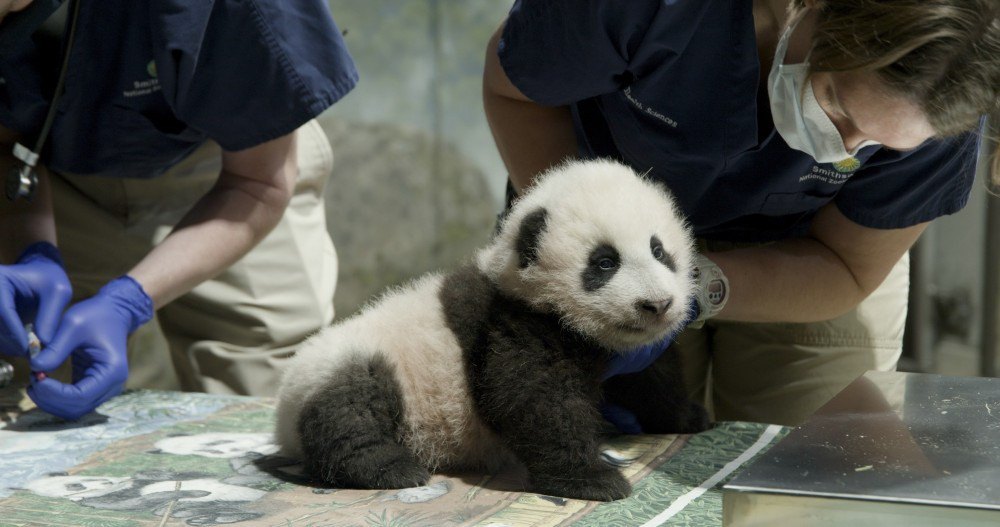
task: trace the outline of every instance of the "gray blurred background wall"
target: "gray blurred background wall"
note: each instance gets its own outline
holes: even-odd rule
[[[355,89],[319,119],[331,141],[335,158],[334,172],[327,190],[329,227],[340,259],[340,276],[335,300],[338,318],[346,316],[384,288],[430,270],[447,268],[468,257],[488,239],[501,204],[506,175],[487,127],[481,101],[481,75],[486,42],[508,11],[510,2],[488,0],[330,0],[331,10],[361,73],[361,81]]]

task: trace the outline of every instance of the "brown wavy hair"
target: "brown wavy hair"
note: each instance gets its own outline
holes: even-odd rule
[[[997,129],[1000,124],[1000,0],[822,0],[808,3],[820,10],[810,61],[814,71],[874,71],[890,90],[918,104],[939,136],[950,136],[977,128],[983,115],[988,116],[990,124],[985,139],[996,145]],[[989,180],[994,191],[1000,187],[1000,151],[994,149]],[[792,0],[794,9],[805,7],[806,0]]]

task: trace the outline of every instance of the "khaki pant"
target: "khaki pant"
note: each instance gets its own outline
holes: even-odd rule
[[[130,377],[127,386],[269,396],[276,392],[283,360],[291,356],[300,340],[333,320],[333,299],[337,270],[336,254],[325,225],[324,190],[334,159],[326,136],[314,120],[299,128],[297,140],[299,173],[294,196],[278,226],[235,265],[159,310],[155,319],[135,332],[129,340]],[[61,175],[52,178],[59,245],[74,289],[74,302],[93,295],[104,283],[127,272],[171,231],[172,227],[216,181],[220,167],[220,149],[208,143],[163,176],[145,180]]]
[[[853,380],[868,370],[894,371],[901,352],[909,285],[909,258],[907,254],[897,263],[881,286],[851,312],[832,320],[814,323],[745,323],[710,320],[700,329],[686,329],[674,343],[684,362],[685,383],[697,401],[702,401],[717,420],[737,420],[792,425],[799,424]]]

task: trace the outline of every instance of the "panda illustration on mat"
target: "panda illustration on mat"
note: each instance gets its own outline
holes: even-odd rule
[[[602,401],[633,410],[646,433],[692,433],[707,428],[706,412],[686,397],[676,359],[669,351],[643,372],[600,380],[609,358],[664,338],[683,325],[692,293],[693,241],[668,191],[613,161],[570,161],[548,171],[511,208],[496,237],[465,266],[446,274],[431,274],[389,292],[356,315],[322,330],[305,342],[286,368],[278,398],[276,436],[283,454],[303,459],[307,473],[331,486],[354,488],[401,488],[425,485],[434,470],[496,470],[507,462],[520,462],[527,468],[532,492],[571,498],[609,501],[629,496],[631,487],[618,470],[600,459],[599,442],[607,426],[599,413]]]

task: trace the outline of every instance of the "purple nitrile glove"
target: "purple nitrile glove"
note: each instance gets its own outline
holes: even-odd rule
[[[39,408],[67,420],[74,420],[88,413],[107,400],[121,392],[128,376],[126,345],[128,335],[153,317],[153,303],[139,283],[127,275],[108,282],[96,295],[69,307],[51,343],[31,360],[32,370],[40,372],[52,371],[72,355],[73,384],[68,385],[43,376],[33,377],[27,393]]]
[[[614,355],[608,362],[606,369],[600,378],[603,381],[613,376],[640,372],[654,363],[673,342],[676,337],[684,328],[698,317],[700,310],[697,300],[692,299],[684,322],[677,331],[669,334],[664,338],[656,342],[645,345],[627,353]],[[619,431],[626,434],[641,434],[642,430],[637,418],[632,412],[620,406],[607,402],[602,402],[601,409],[602,416],[608,421],[616,426]]]
[[[51,342],[63,311],[72,298],[72,287],[63,267],[60,253],[55,246],[47,242],[37,242],[26,248],[14,265],[0,266],[0,354],[14,356],[28,356],[28,339],[24,325],[33,321],[35,333],[43,343]]]

